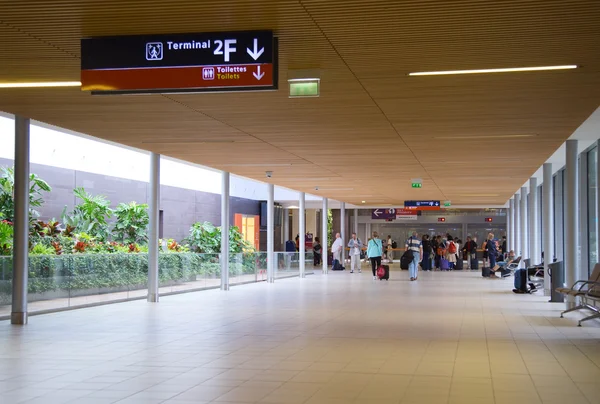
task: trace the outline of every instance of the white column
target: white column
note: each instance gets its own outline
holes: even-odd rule
[[[521,243],[520,248],[522,253],[522,257],[523,261],[529,257],[528,246],[529,239],[528,238],[528,228],[527,221],[528,217],[527,212],[527,202],[528,196],[526,187],[521,187],[520,202],[520,214],[521,218],[520,223],[520,236]]]
[[[222,172],[221,206],[221,290],[225,291],[229,290],[229,244],[230,222],[230,205],[229,201],[230,197],[230,172]]]
[[[272,284],[275,280],[275,267],[274,240],[274,184],[268,184],[267,218],[267,282]]]
[[[149,205],[148,212],[149,210],[148,259],[148,289],[147,302],[159,302],[159,218],[160,196],[160,154],[150,153],[150,162]]]
[[[515,212],[514,201],[514,197],[509,200],[509,209],[508,213],[507,222],[508,231],[507,240],[508,250],[515,250],[514,245],[515,232],[514,231],[514,222]]]
[[[552,167],[552,163],[545,163],[543,166],[543,184],[542,188],[543,196],[543,212],[542,216],[543,224],[543,242],[544,260],[545,274],[548,274],[548,264],[552,263],[553,255],[554,257],[553,244],[552,242],[554,230],[553,215],[553,188]],[[544,295],[549,296],[551,291],[549,278],[547,277],[544,283]]]
[[[354,233],[357,234],[357,238],[358,236],[358,227],[359,229],[358,222],[358,210],[356,207],[354,210]]]
[[[26,325],[28,321],[28,248],[29,222],[29,187],[30,165],[30,120],[19,116],[15,116],[15,147],[14,170],[14,179],[13,258],[12,301],[11,324],[16,325]]]
[[[305,196],[305,192],[300,192],[299,195],[299,266],[300,278],[305,278],[305,263],[306,259],[305,248],[306,222]]]
[[[522,256],[523,254],[521,250],[521,194],[516,193],[514,197],[515,199],[515,224],[514,228],[515,238],[514,245],[515,255],[518,257]]]
[[[577,157],[578,153],[577,148],[578,144],[578,140],[566,140],[566,164],[564,190],[565,206],[564,211],[565,215],[564,219],[565,227],[564,231],[566,243],[564,253],[565,259],[564,264],[566,285],[571,286],[577,280],[578,266],[578,257],[577,252],[579,244],[578,240],[577,221],[578,198],[577,191]],[[567,296],[567,308],[573,307],[575,301],[572,296]]]
[[[327,261],[328,253],[328,237],[329,239],[328,230],[328,225],[327,227],[328,219],[328,200],[324,197],[322,201],[322,238],[321,242],[322,246],[322,260],[323,274],[328,274],[328,265]]]
[[[530,180],[530,195],[529,218],[529,241],[530,239],[529,247],[531,263],[533,265],[541,264],[541,253],[539,250],[540,241],[539,226],[539,211],[537,178],[532,177]]]

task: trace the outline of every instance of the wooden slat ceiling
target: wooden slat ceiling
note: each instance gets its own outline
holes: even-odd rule
[[[265,171],[274,171],[272,183],[352,203],[401,205],[405,199],[440,199],[463,205],[503,204],[600,104],[600,0],[509,0],[498,2],[467,0],[404,0],[400,1],[326,0],[277,1],[241,0],[198,1],[194,0],[54,0],[0,1],[0,82],[56,80],[79,80],[80,38],[92,36],[267,29],[274,30],[280,41],[280,88],[277,92],[93,97],[76,89],[22,89],[0,90],[0,109],[80,132],[265,181]],[[417,71],[552,65],[577,64],[583,68],[569,71],[460,76],[408,77],[407,73]],[[321,98],[288,99],[287,80],[309,72],[322,78]],[[411,189],[410,178],[423,178],[423,189]],[[531,134],[535,137],[503,138],[499,136]]]

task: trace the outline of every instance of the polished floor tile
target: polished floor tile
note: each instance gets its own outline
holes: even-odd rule
[[[243,403],[298,404],[408,404],[599,403],[600,389],[600,323],[591,322],[576,328],[577,312],[558,319],[562,304],[548,304],[546,296],[512,294],[512,278],[501,280],[482,279],[477,272],[421,273],[418,282],[408,282],[406,272],[392,272],[390,282],[373,281],[368,274],[333,273],[236,287],[227,292],[215,290],[165,297],[158,305],[139,301],[31,317],[29,326],[19,328],[0,321],[0,403],[134,404]]]

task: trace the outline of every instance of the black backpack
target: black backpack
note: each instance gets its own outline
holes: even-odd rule
[[[395,249],[399,247],[397,247],[397,243],[396,241],[392,241],[392,248]]]

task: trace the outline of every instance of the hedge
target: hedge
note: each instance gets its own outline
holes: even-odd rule
[[[29,293],[40,293],[57,290],[83,290],[87,289],[125,287],[137,289],[147,285],[148,253],[113,253],[111,254],[75,254],[53,255],[33,255],[29,257],[29,276],[28,287]],[[161,283],[173,281],[180,282],[195,280],[196,276],[209,277],[220,277],[220,264],[218,254],[176,253],[160,253],[159,258],[159,279]],[[230,275],[235,276],[242,274],[254,274],[258,268],[263,268],[264,260],[261,253],[249,253],[247,254],[231,254],[230,259]],[[12,256],[0,257],[0,294],[10,294],[12,275]]]

